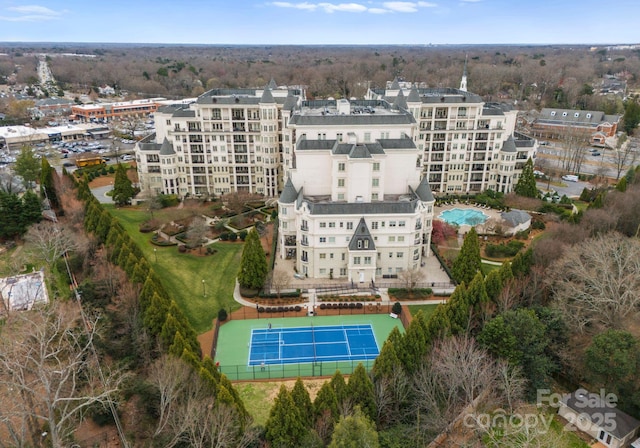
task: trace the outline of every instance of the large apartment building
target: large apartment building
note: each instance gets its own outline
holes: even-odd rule
[[[297,271],[307,277],[345,279],[352,282],[369,283],[381,278],[398,276],[400,272],[421,267],[423,256],[429,256],[434,200],[426,178],[421,177],[420,151],[414,142],[415,120],[410,113],[383,100],[305,102],[292,115],[287,126],[288,142],[295,142],[284,152],[286,183],[279,199],[279,257],[295,260]]]
[[[514,132],[517,112],[507,105],[483,102],[480,96],[466,91],[466,73],[459,88],[419,88],[408,83],[401,83],[395,80],[385,89],[369,89],[366,98],[384,100],[411,113],[416,122],[414,140],[420,152],[420,164],[433,192],[459,194],[474,193],[490,189],[507,193],[512,191],[528,158],[534,158],[537,145],[535,140]]]
[[[234,192],[258,193],[270,197],[276,197],[283,188],[282,163],[282,147],[287,118],[303,98],[303,90],[294,88],[280,88],[272,81],[263,89],[216,89],[206,92],[191,103],[162,106],[155,112],[156,133],[142,140],[137,146],[136,154],[142,190],[153,193],[177,194],[181,197],[217,195]]]

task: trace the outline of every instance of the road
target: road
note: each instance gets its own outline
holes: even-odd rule
[[[594,156],[589,152],[586,153],[580,170],[580,174],[598,174],[615,179],[618,177],[616,157],[613,150],[609,149],[598,149],[600,156]],[[544,172],[550,164],[557,169],[562,170],[561,159],[564,150],[560,144],[556,143],[545,146],[540,146],[538,150],[536,163],[537,169]],[[632,139],[629,144],[631,145],[633,151],[630,155],[629,160],[620,173],[622,175],[631,167],[636,165],[638,157],[640,154],[637,141]]]

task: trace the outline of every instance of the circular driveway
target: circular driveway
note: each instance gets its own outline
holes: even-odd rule
[[[93,188],[91,190],[93,194],[98,200],[101,203],[112,204],[113,202],[112,198],[105,193],[107,193],[113,189],[113,185],[108,185],[106,186]]]

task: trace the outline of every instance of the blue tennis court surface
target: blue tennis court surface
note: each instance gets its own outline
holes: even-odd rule
[[[360,324],[356,325],[296,327],[290,328],[252,329],[249,354],[249,365],[307,363],[319,361],[345,361],[374,359],[380,354],[371,324]]]

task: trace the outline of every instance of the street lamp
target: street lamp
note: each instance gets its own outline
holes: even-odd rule
[[[206,297],[206,284],[204,279],[202,279],[203,291],[203,297]]]
[[[154,251],[155,263],[157,263],[157,248],[154,247],[153,250]]]

